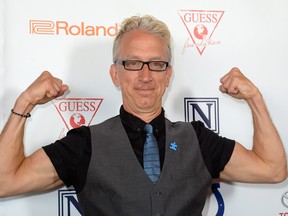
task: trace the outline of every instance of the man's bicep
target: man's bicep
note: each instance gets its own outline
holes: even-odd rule
[[[224,181],[246,182],[249,183],[257,183],[266,182],[265,179],[265,175],[267,168],[261,159],[252,151],[247,149],[242,145],[236,142],[232,155],[229,161],[226,165],[224,169],[220,174],[220,179]]]
[[[12,190],[12,194],[19,194],[44,191],[59,187],[64,184],[63,183],[58,176],[56,171],[52,163],[47,155],[42,148],[35,152],[30,156],[25,158],[12,180],[12,187],[14,184],[14,190]]]

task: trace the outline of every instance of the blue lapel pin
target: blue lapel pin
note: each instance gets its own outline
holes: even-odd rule
[[[177,149],[177,145],[175,141],[173,142],[171,142],[170,145],[170,149],[176,151]]]

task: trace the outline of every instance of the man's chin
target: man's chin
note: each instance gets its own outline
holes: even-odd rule
[[[139,109],[143,111],[144,112],[152,112],[156,109],[159,108],[157,104],[155,103],[157,102],[152,101],[154,102],[147,102],[138,104]]]

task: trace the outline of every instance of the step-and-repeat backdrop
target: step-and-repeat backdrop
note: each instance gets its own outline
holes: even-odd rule
[[[247,1],[221,0],[182,0],[178,1],[156,0],[107,0],[103,1],[87,0],[80,1],[74,0],[65,1],[53,0],[46,1],[28,0],[0,0],[0,123],[2,128],[18,95],[44,70],[48,70],[70,86],[70,91],[64,97],[36,108],[32,113],[32,118],[26,122],[25,150],[28,155],[38,148],[64,136],[69,130],[82,124],[89,125],[98,123],[118,113],[121,102],[121,94],[112,84],[109,74],[109,67],[112,62],[112,45],[113,39],[119,28],[119,23],[128,16],[139,14],[150,14],[166,22],[173,35],[174,73],[171,84],[164,99],[164,106],[167,117],[174,121],[179,120],[184,121],[201,120],[216,133],[237,140],[248,148],[252,145],[253,128],[251,114],[245,102],[235,100],[219,92],[219,79],[234,66],[239,67],[261,90],[286,148],[288,147],[287,133],[288,87],[288,63],[287,59],[288,42],[287,38],[288,30],[288,4],[286,0]],[[202,215],[215,216],[239,216],[248,215],[283,216],[288,215],[288,181],[276,185],[262,184],[219,183],[212,186]],[[65,187],[58,190],[42,194],[32,194],[0,199],[0,216],[81,216],[74,189]]]

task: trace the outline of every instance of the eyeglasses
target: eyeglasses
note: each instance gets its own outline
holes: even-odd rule
[[[142,70],[144,65],[146,64],[148,67],[150,71],[155,71],[159,72],[164,71],[168,68],[169,64],[168,62],[162,61],[148,61],[146,62],[138,60],[127,60],[123,61],[121,60],[117,60],[113,63],[118,64],[122,64],[126,70],[133,71],[135,71]]]

